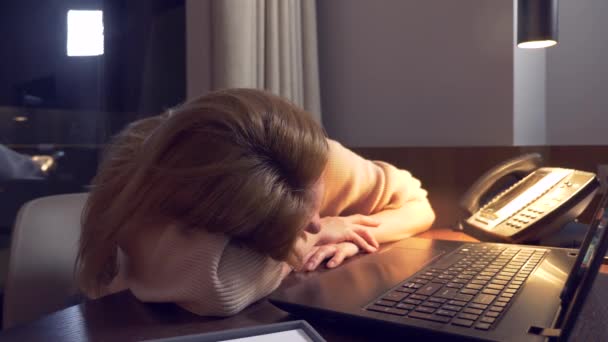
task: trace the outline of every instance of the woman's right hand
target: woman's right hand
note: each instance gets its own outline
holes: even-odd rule
[[[354,244],[362,250],[370,253],[374,252],[378,249],[379,244],[374,237],[371,230],[378,226],[382,223],[370,216],[362,215],[350,215],[352,216],[326,217],[320,219],[320,232],[316,234],[316,246],[328,244],[334,244],[344,242],[350,242]]]
[[[319,246],[334,244],[345,242],[351,242],[360,250],[371,253],[376,251],[379,245],[371,233],[370,230],[378,226],[380,222],[368,216],[362,215],[354,215],[343,217],[327,217],[320,219],[320,223],[321,227],[319,233],[313,234],[304,231],[297,240],[294,249],[288,258],[288,263],[296,270],[302,270],[303,266],[307,263],[310,257],[315,254]]]
[[[305,263],[298,271],[314,271],[324,260],[328,259],[326,266],[329,268],[334,268],[342,264],[344,260],[357,254],[361,249],[354,244],[349,242],[342,242],[337,244],[329,244],[315,247],[314,251],[307,259]]]

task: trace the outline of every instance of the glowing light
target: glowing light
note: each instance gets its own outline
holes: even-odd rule
[[[54,164],[54,158],[50,156],[44,155],[35,155],[31,157],[31,160],[39,165],[40,169],[44,172],[46,172],[51,169],[51,168]]]
[[[554,40],[545,40],[541,41],[537,41],[523,42],[518,44],[518,47],[527,49],[544,48],[549,47],[557,44],[558,43]]]
[[[67,56],[94,56],[103,55],[104,51],[103,12],[100,10],[69,10],[67,14]]]
[[[24,116],[17,116],[13,117],[13,120],[17,122],[24,122],[28,120],[28,117]]]

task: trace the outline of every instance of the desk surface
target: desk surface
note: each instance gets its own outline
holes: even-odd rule
[[[131,341],[191,334],[298,319],[276,308],[265,300],[256,303],[235,316],[222,319],[197,316],[170,304],[145,304],[140,302],[128,292],[122,292],[98,300],[86,302],[43,317],[30,323],[15,327],[0,334],[0,341],[79,341],[86,340]],[[608,327],[597,317],[608,317],[608,301],[601,297],[602,292],[597,290],[608,286],[608,277],[600,277],[586,303],[600,303],[591,308],[585,307],[573,334],[579,340],[597,340],[597,336],[608,336]],[[350,326],[346,327],[337,326],[333,323],[306,319],[329,341],[370,341],[379,339],[379,332]],[[447,230],[433,230],[420,235],[420,237],[450,240],[477,241],[464,234]],[[393,332],[383,338],[390,340],[398,338]],[[590,337],[591,332],[595,338]]]

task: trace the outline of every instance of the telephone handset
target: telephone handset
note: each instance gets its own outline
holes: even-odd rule
[[[507,160],[483,174],[462,197],[460,205],[465,212],[466,217],[461,223],[465,232],[484,241],[491,241],[520,243],[535,242],[556,232],[565,224],[573,220],[582,213],[591,200],[599,185],[594,173],[565,168],[549,167],[542,167],[542,157],[535,152]]]

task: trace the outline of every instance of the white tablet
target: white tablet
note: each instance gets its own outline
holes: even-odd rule
[[[218,341],[233,342],[282,342],[286,341],[293,342],[325,342],[325,339],[304,320],[293,321],[271,324],[206,333],[180,336],[162,339],[149,340],[146,342],[214,342]]]

